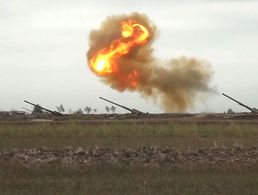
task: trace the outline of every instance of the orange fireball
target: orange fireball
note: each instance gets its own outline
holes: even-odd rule
[[[144,26],[131,19],[128,20],[121,23],[121,38],[112,41],[110,45],[108,47],[104,48],[99,51],[94,55],[91,57],[89,63],[91,68],[96,74],[100,76],[104,76],[109,75],[116,72],[117,70],[117,60],[122,56],[129,53],[134,47],[146,44],[150,35],[148,29]],[[133,75],[137,75],[138,78],[138,73],[133,73]],[[133,79],[135,84],[132,85],[136,85],[135,82],[136,82],[134,77]]]

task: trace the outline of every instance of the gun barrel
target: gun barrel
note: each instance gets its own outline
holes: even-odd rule
[[[22,107],[23,109],[27,111],[31,112],[33,111],[24,107]]]
[[[40,107],[40,109],[44,110],[56,116],[61,116],[64,115],[60,113],[55,111],[50,110],[41,106],[37,104],[32,103],[28,101],[24,100],[24,102],[34,106],[36,106]]]
[[[222,94],[222,95],[232,100],[233,101],[234,101],[240,105],[240,106],[244,107],[254,113],[256,113],[258,112],[254,109],[244,104],[229,96],[223,93]]]
[[[121,105],[109,100],[102,97],[98,97],[101,99],[110,103],[118,106],[134,114],[138,114],[142,113],[142,112],[135,109],[131,109],[125,106]]]
[[[37,106],[37,105],[28,101],[24,100],[24,102],[34,106]],[[38,106],[39,106],[39,105]]]
[[[133,112],[133,110],[124,106],[111,101],[106,99],[102,97],[98,97],[101,99],[110,103],[118,106],[122,108],[131,112]]]

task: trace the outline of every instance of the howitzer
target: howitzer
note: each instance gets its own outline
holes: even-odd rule
[[[56,116],[63,116],[63,114],[59,113],[60,112],[50,110],[41,106],[37,104],[32,103],[28,101],[24,100],[24,102],[34,106],[35,107],[37,107],[41,109],[42,110],[44,110]]]
[[[234,101],[240,105],[240,106],[244,107],[249,110],[253,113],[258,114],[258,109],[254,108],[252,108],[242,103],[227,95],[223,93],[222,95]]]
[[[133,114],[137,115],[142,114],[144,113],[138,110],[133,108],[131,109],[125,106],[118,104],[114,102],[101,97],[98,97],[101,99],[115,105],[120,107],[132,113]]]

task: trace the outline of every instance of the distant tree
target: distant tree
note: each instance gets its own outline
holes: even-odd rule
[[[116,109],[116,107],[115,106],[111,106],[110,110],[114,113],[115,113]]]
[[[93,110],[91,109],[93,108],[86,106],[84,110],[87,114],[91,114],[89,113]]]
[[[56,107],[58,111],[58,112],[63,113],[61,112],[65,112],[65,110],[62,104],[59,105],[61,106],[56,106]]]
[[[80,108],[74,113],[77,114],[83,114],[83,110]]]
[[[227,112],[227,114],[234,114],[234,112],[230,107]]]
[[[110,114],[110,107],[106,106],[105,108],[108,114],[109,112]]]
[[[94,113],[97,113],[97,109],[93,108],[95,109],[93,109]]]

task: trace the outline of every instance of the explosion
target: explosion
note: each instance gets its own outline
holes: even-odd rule
[[[97,74],[102,76],[106,75],[111,74],[117,70],[117,62],[121,56],[128,54],[132,48],[140,45],[144,45],[146,43],[149,36],[149,32],[143,25],[139,24],[137,24],[135,20],[130,19],[127,21],[122,21],[121,24],[121,38],[119,38],[111,42],[111,43],[108,47],[104,48],[96,53],[90,60],[90,65],[93,71]]]
[[[90,46],[87,55],[90,69],[106,83],[113,88],[122,92],[127,90],[140,92],[144,97],[152,97],[165,111],[183,111],[193,106],[195,101],[201,94],[213,91],[209,86],[209,83],[212,73],[209,63],[192,58],[181,57],[176,59],[172,59],[163,65],[160,60],[156,59],[152,54],[153,50],[151,44],[155,37],[156,27],[145,15],[137,13],[133,13],[129,15],[125,15],[108,17],[102,24],[99,30],[95,30],[91,32],[89,42]]]

